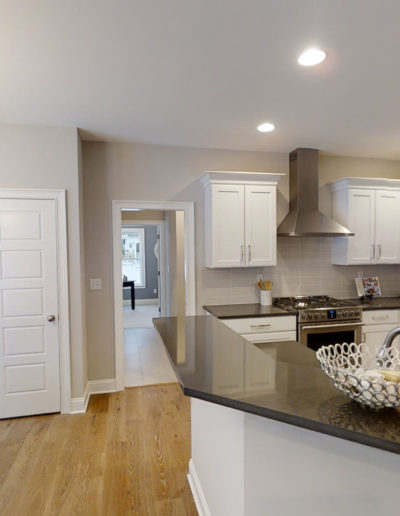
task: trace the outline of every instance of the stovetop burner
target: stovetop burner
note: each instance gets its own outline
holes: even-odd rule
[[[325,321],[329,321],[337,323],[341,321],[360,321],[362,314],[361,306],[355,306],[352,302],[344,300],[340,300],[326,296],[301,296],[297,297],[290,297],[274,298],[274,305],[286,311],[298,314],[298,319],[299,323],[322,323]]]
[[[288,297],[274,298],[274,304],[279,307],[286,310],[310,309],[329,308],[335,308],[348,307],[355,306],[351,302],[344,300],[340,300],[323,295],[318,296],[306,296]]]

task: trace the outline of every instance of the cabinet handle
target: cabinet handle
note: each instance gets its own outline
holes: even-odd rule
[[[375,259],[375,245],[371,245],[371,248],[370,259],[373,260]]]
[[[240,260],[242,264],[244,260],[244,247],[243,245],[239,246],[241,247],[241,258]]]
[[[382,248],[381,244],[378,244],[378,254],[377,259],[379,260],[381,258],[382,252]]]
[[[251,261],[251,246],[249,243],[248,248],[248,260],[250,264]]]
[[[377,321],[381,321],[387,319],[389,319],[389,316],[387,315],[385,316],[372,316],[372,319]]]
[[[365,332],[362,332],[362,336],[361,343],[365,343],[366,341],[366,336]]]
[[[253,324],[249,326],[252,328],[260,328],[267,327],[271,326],[271,324]]]

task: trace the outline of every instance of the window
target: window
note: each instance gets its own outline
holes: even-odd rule
[[[135,287],[142,288],[146,287],[145,272],[145,231],[143,227],[123,227],[121,233],[122,255],[122,276],[127,278],[128,281],[135,281]]]

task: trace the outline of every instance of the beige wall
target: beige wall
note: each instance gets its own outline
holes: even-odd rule
[[[185,216],[184,211],[177,210],[176,215],[176,275],[175,282],[176,304],[176,315],[184,315],[186,303],[185,302],[185,258],[184,254],[185,238]]]
[[[81,229],[83,222],[80,216],[83,199],[80,199],[79,176],[79,137],[76,129],[68,128],[40,127],[0,125],[0,187],[5,188],[30,188],[65,189],[67,193],[68,264],[69,274],[70,324],[71,350],[71,369],[72,397],[83,396],[86,385],[86,365],[84,301],[83,296],[82,281],[84,281],[83,252]]]
[[[170,211],[166,213],[165,236],[166,246],[166,315],[170,316],[185,315],[185,291],[184,268],[184,237],[185,229],[184,212],[179,210],[177,211]]]
[[[112,255],[112,200],[182,200],[195,201],[196,221],[196,295],[198,309],[207,300],[214,287],[213,277],[204,269],[203,222],[203,194],[201,186],[192,184],[207,170],[247,170],[277,172],[285,171],[287,167],[287,156],[282,154],[168,147],[136,144],[118,144],[90,142],[83,142],[85,198],[86,270],[87,278],[103,278],[103,291],[87,291],[87,320],[89,379],[101,379],[114,377],[114,349]],[[220,283],[224,284],[224,273],[222,273]]]
[[[257,302],[255,275],[260,269],[234,270],[210,270],[205,268],[204,263],[203,206],[203,190],[196,180],[207,170],[225,170],[262,171],[274,173],[288,171],[288,158],[287,154],[168,147],[137,144],[120,144],[83,142],[84,165],[86,258],[87,277],[99,277],[103,279],[103,291],[87,292],[87,312],[89,379],[109,378],[114,376],[112,253],[111,200],[182,200],[195,202],[196,276],[196,305],[199,314],[203,304],[237,303]],[[353,294],[354,268],[330,265],[330,248],[332,239],[312,238],[287,239],[278,238],[278,266],[260,270],[274,281],[274,295],[285,295],[303,293],[325,293],[345,296]],[[320,155],[320,185],[342,177],[356,175],[375,177],[400,177],[400,162],[392,161],[334,157]],[[399,269],[396,265],[377,268],[371,266],[362,268],[367,273],[379,273],[388,294],[400,293]],[[280,181],[278,191],[278,221],[282,220],[287,211],[288,187],[288,176]],[[320,197],[324,199],[324,186]]]

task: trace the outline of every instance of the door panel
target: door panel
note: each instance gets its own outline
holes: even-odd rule
[[[43,326],[30,327],[10,328],[4,328],[4,356],[15,355],[19,355],[37,353],[43,353],[45,349],[44,332]]]
[[[377,263],[382,263],[391,264],[400,263],[400,233],[397,229],[393,230],[400,219],[400,192],[394,191],[377,191],[376,196],[376,230],[375,235],[377,250]]]
[[[0,199],[0,338],[0,418],[11,417],[60,411],[59,329],[58,324],[58,285],[57,262],[56,202],[52,200],[20,199]],[[56,319],[52,322],[46,318],[50,315],[54,315]]]
[[[1,210],[1,228],[0,233],[2,241],[11,240],[41,239],[41,212],[25,211],[18,212],[14,211],[9,212]],[[8,200],[4,200],[4,202],[8,202]],[[26,203],[30,201],[22,201]]]
[[[376,257],[375,240],[375,190],[365,190],[349,189],[349,227],[356,236],[348,237],[349,253],[348,264],[363,264],[374,263],[374,254]]]
[[[39,363],[35,364],[29,364],[17,366],[6,366],[6,394],[21,393],[28,393],[32,391],[42,391],[46,389],[46,365],[43,363]]]
[[[276,202],[275,187],[256,185],[245,185],[245,229],[246,245],[247,265],[254,266],[265,266],[276,265]]]
[[[42,289],[19,289],[15,290],[3,290],[2,294],[3,300],[3,318],[12,317],[17,317],[36,316],[43,315],[43,294]]]
[[[43,274],[42,267],[42,254],[40,250],[32,251],[24,251],[21,250],[17,251],[3,251],[2,255],[1,270],[1,275],[3,279],[28,278],[41,278]]]
[[[215,267],[235,267],[244,265],[244,185],[213,185],[212,188],[212,253],[212,265]]]

